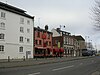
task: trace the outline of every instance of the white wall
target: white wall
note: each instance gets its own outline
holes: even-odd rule
[[[55,29],[52,29],[51,32],[53,33],[53,37],[57,36],[61,36],[60,35]]]
[[[1,32],[5,34],[5,39],[4,40],[0,40],[0,45],[4,45],[5,47],[5,48],[4,52],[0,52],[0,59],[6,59],[9,55],[11,59],[12,58],[23,58],[21,57],[26,56],[26,51],[31,51],[31,55],[28,56],[32,58],[33,58],[33,20],[29,18],[16,14],[11,12],[0,9],[0,13],[2,11],[6,13],[6,19],[4,19],[0,18],[0,22],[4,21],[6,25],[5,26],[5,30],[0,29],[0,33]],[[19,42],[19,37],[22,36],[24,37],[24,42],[22,43]],[[23,53],[20,53],[19,51],[19,47],[22,46],[23,46],[24,49]],[[24,24],[20,24],[20,19],[21,17],[24,18]],[[24,27],[24,33],[21,33],[20,31],[20,27]],[[27,28],[29,28],[30,29],[30,33],[27,33]],[[30,43],[27,43],[27,38],[29,38],[30,39]],[[27,24],[27,20],[30,20],[30,25]]]

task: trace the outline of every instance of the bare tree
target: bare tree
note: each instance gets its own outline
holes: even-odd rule
[[[93,8],[92,7],[92,11],[93,15],[92,14],[93,17],[95,29],[100,31],[100,0],[95,0],[95,4]]]

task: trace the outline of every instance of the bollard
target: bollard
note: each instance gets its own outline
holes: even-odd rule
[[[23,61],[25,61],[25,56],[23,56]]]
[[[8,56],[8,62],[10,62],[10,56]]]

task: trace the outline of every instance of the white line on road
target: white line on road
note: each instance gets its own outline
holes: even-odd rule
[[[39,72],[35,73],[29,74],[27,75],[39,75],[41,73]]]
[[[61,68],[54,69],[51,71],[55,71],[65,69],[74,67],[74,65],[70,65],[72,66],[61,67]]]

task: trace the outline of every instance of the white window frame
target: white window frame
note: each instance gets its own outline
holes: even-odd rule
[[[5,29],[5,23],[3,22],[0,23],[0,28]]]
[[[0,34],[0,39],[4,39],[5,38],[5,34],[1,33]]]
[[[0,45],[0,52],[3,52],[4,50],[4,45]]]
[[[24,36],[20,36],[19,39],[19,40],[22,44],[24,38],[22,37]]]
[[[30,29],[28,27],[27,29],[27,33],[30,33]]]
[[[6,13],[5,12],[1,12],[1,18],[6,18]]]
[[[30,20],[27,20],[27,24],[30,25]]]
[[[24,24],[24,18],[21,17],[20,19],[20,23],[23,24]]]
[[[21,47],[23,46],[19,47],[19,52],[23,53],[23,47]]]
[[[20,27],[20,32],[24,33],[24,27]]]
[[[27,39],[27,43],[30,43],[30,39],[28,37]]]

